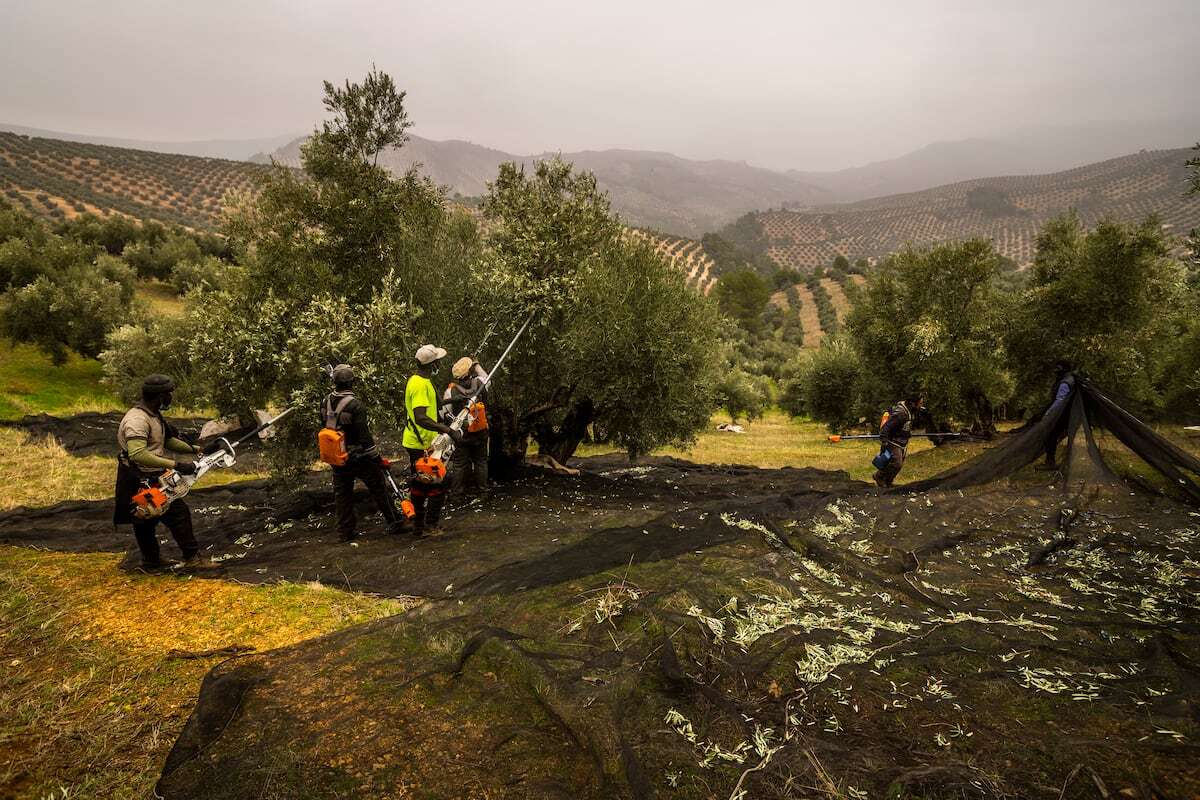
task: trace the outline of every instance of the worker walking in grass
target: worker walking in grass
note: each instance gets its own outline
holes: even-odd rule
[[[1059,443],[1066,437],[1069,423],[1069,412],[1064,410],[1076,387],[1077,379],[1071,362],[1065,359],[1059,359],[1054,366],[1054,387],[1051,404],[1044,413],[1042,417],[1059,413],[1059,408],[1063,410],[1053,430],[1046,440],[1045,460],[1043,464],[1038,465],[1035,469],[1046,471],[1056,471],[1058,467],[1056,457]]]
[[[355,377],[352,367],[340,363],[331,372],[334,389],[322,402],[321,411],[324,427],[318,438],[323,460],[331,464],[338,531],[341,542],[352,542],[357,536],[357,517],[354,505],[354,489],[356,480],[362,481],[388,524],[388,533],[402,533],[406,525],[385,485],[383,462],[370,429],[366,407],[353,393]]]
[[[135,511],[134,495],[154,482],[169,469],[185,475],[195,474],[195,466],[189,461],[178,461],[166,454],[196,455],[204,451],[185,441],[174,427],[164,419],[162,412],[171,405],[175,384],[167,375],[153,374],[145,379],[141,388],[141,400],[126,412],[119,425],[117,435],[119,451],[115,493],[114,524],[131,524],[141,556],[141,568],[148,572],[160,572],[178,565],[177,561],[162,558],[157,533],[158,522],[164,523],[180,548],[186,569],[212,569],[219,565],[199,555],[199,546],[194,535],[190,509],[183,499],[173,500],[161,514],[150,516]]]
[[[878,470],[873,475],[876,485],[886,489],[892,487],[904,464],[907,447],[911,437],[913,428],[923,407],[923,397],[918,393],[913,393],[892,407],[885,417],[880,429],[881,452],[873,461]]]
[[[465,410],[469,413],[462,428],[463,435],[453,452],[449,466],[449,476],[452,494],[461,494],[466,486],[469,473],[474,479],[474,483],[484,500],[489,495],[488,474],[488,449],[489,435],[484,396],[488,375],[474,359],[464,356],[452,366],[452,378],[443,395],[443,418],[449,424]]]
[[[447,434],[457,443],[462,439],[461,433],[438,421],[438,396],[432,380],[447,352],[442,348],[426,343],[415,354],[417,368],[407,383],[405,394],[406,421],[402,443],[410,458],[409,491],[415,514],[413,521],[415,535],[422,536],[428,533],[435,533],[445,501],[446,485],[446,469],[444,464],[430,457],[427,453],[439,433]]]

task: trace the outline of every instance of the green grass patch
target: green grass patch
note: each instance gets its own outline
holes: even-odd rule
[[[161,316],[180,316],[184,310],[184,303],[182,299],[171,285],[160,281],[149,280],[139,282],[136,288],[136,297],[143,301],[154,315]]]
[[[46,413],[57,415],[80,413],[84,411],[110,411],[120,409],[119,399],[113,391],[100,382],[103,376],[101,362],[73,355],[61,366],[54,366],[45,355],[30,345],[16,345],[0,340],[0,420],[14,420],[29,414]]]

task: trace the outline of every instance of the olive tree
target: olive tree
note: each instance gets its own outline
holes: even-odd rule
[[[184,324],[189,332],[164,359],[179,368],[193,397],[229,414],[275,403],[311,410],[288,419],[279,436],[281,465],[299,469],[311,462],[319,398],[329,387],[320,365],[345,361],[354,365],[375,425],[395,431],[403,425],[403,390],[418,345],[432,341],[457,354],[475,352],[486,329],[496,332],[477,356],[489,365],[525,320],[532,320],[493,390],[489,410],[496,459],[507,466],[522,458],[530,439],[558,459],[568,458],[591,426],[635,455],[667,443],[686,443],[713,411],[716,314],[710,302],[686,287],[683,277],[651,249],[628,240],[593,177],[557,160],[537,164],[531,176],[511,163],[502,167],[484,202],[484,233],[467,213],[449,209],[440,190],[413,171],[393,176],[374,162],[381,148],[401,146],[407,118],[391,80],[373,73],[362,85],[326,86],[326,106],[334,115],[302,147],[302,175],[279,167],[269,172],[257,197],[243,198],[227,209],[226,232],[238,263],[222,273],[219,285],[203,284],[188,294]],[[125,329],[113,338],[105,358],[111,382],[125,384],[138,360],[126,351],[139,342],[160,340],[152,329]]]
[[[495,391],[497,430],[493,432],[493,458],[502,469],[522,457],[531,437],[542,451],[561,461],[569,458],[592,425],[634,457],[666,443],[687,444],[714,411],[714,377],[718,359],[717,314],[709,301],[687,287],[682,275],[649,247],[627,239],[606,195],[597,188],[594,176],[555,158],[535,164],[532,174],[514,164],[503,164],[482,205],[487,221],[488,305],[506,316],[512,331],[526,317],[532,321]]]
[[[78,262],[64,269],[44,273],[26,285],[11,289],[0,296],[0,332],[11,340],[33,344],[49,355],[55,364],[64,363],[70,350],[87,357],[96,357],[104,347],[106,334],[129,318],[134,291],[132,270],[120,260],[108,255],[101,255],[94,263]]]
[[[1045,403],[1053,360],[1065,357],[1102,386],[1150,409],[1162,406],[1162,386],[1188,321],[1182,313],[1185,296],[1185,272],[1170,254],[1170,246],[1158,221],[1152,217],[1137,225],[1106,221],[1087,231],[1075,214],[1068,214],[1048,222],[1039,233],[1030,283],[1013,315],[1010,350],[1015,371],[1020,380],[1021,396],[1032,408]]]
[[[857,291],[845,323],[846,340],[861,367],[854,412],[837,414],[839,423],[850,417],[872,418],[908,391],[922,391],[933,414],[940,421],[956,420],[989,432],[994,429],[994,409],[1011,396],[1014,382],[1007,365],[1003,334],[1010,304],[997,285],[1002,263],[988,240],[942,244],[926,249],[907,248],[883,261]],[[832,423],[827,414],[813,409]]]
[[[15,210],[0,209],[0,334],[11,340],[33,344],[50,356],[54,363],[63,363],[72,351],[88,357],[95,357],[103,347],[106,333],[132,318],[134,298],[134,273],[124,262],[103,252],[99,247],[49,232],[41,223]]]
[[[237,198],[226,210],[225,230],[237,264],[223,267],[211,261],[175,270],[181,286],[191,285],[182,321],[161,321],[116,332],[104,357],[109,382],[127,386],[146,365],[129,351],[147,340],[171,342],[170,352],[157,352],[160,361],[178,372],[184,394],[225,414],[239,414],[270,405],[296,405],[312,413],[294,415],[282,426],[277,451],[281,465],[298,468],[310,462],[319,398],[330,386],[322,366],[345,361],[357,368],[359,394],[371,404],[375,422],[385,428],[403,425],[403,384],[411,371],[412,355],[424,337],[437,338],[477,260],[477,232],[468,217],[447,209],[439,189],[412,171],[396,177],[374,163],[377,150],[402,143],[403,97],[388,78],[373,72],[363,84],[327,85],[325,103],[334,116],[315,131],[302,150],[303,174],[281,167],[269,171],[257,196]],[[184,337],[171,336],[180,324],[189,331]]]

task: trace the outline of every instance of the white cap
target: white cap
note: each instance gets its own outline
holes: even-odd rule
[[[422,365],[426,365],[445,357],[448,351],[430,344],[426,344],[419,348],[415,355],[416,360]]]

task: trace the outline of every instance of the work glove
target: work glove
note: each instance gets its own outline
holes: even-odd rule
[[[220,440],[219,438],[213,440],[197,451],[203,455],[210,455],[221,450]]]
[[[174,470],[182,475],[189,476],[195,475],[197,471],[195,464],[190,462],[176,462]]]
[[[450,428],[449,434],[451,438],[456,444],[460,444],[463,439],[463,433],[459,430],[455,428]]]

